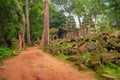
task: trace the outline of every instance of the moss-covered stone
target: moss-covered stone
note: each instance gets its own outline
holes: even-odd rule
[[[70,49],[69,47],[68,51],[68,55],[75,55],[79,52],[75,49]]]
[[[72,56],[66,60],[69,60],[73,62],[76,62],[81,59],[80,58],[79,56]]]
[[[97,70],[97,67],[99,67],[101,63],[100,61],[96,61],[91,59],[91,60],[88,61],[88,67],[95,71]]]
[[[118,80],[116,76],[108,74],[102,74],[100,75],[103,79],[108,80]]]
[[[80,59],[76,61],[75,64],[77,66],[79,66],[85,62],[85,59],[81,58],[78,58]]]
[[[79,49],[81,53],[85,53],[89,51],[87,47],[85,46],[88,44],[83,44],[83,45],[79,47]]]
[[[115,60],[115,64],[119,66],[120,66],[120,60]]]
[[[51,42],[50,43],[46,48],[49,52],[53,54],[53,55],[62,54],[66,56],[73,56],[67,59],[67,60],[71,61],[76,65],[74,66],[78,66],[80,70],[86,70],[88,68],[93,70],[97,73],[100,74],[104,74],[104,73],[107,74],[104,69],[104,67],[100,67],[102,66],[100,65],[108,67],[109,66],[110,68],[114,68],[116,70],[119,68],[120,64],[120,37],[119,32],[116,34],[115,35],[113,31],[109,32],[111,31],[107,31],[98,33],[95,34],[91,34],[86,36],[82,36],[78,38],[66,39],[61,39],[55,40]],[[105,79],[108,80],[110,79]],[[103,75],[105,76],[107,75]]]
[[[88,70],[88,67],[83,64],[80,64],[79,66],[79,70],[85,71]]]

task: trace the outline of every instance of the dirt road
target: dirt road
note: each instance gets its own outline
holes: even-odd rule
[[[29,48],[25,51],[22,51],[21,54],[13,58],[9,59],[5,61],[3,66],[1,66],[0,71],[0,78],[6,78],[6,80],[96,80],[92,75],[83,73],[83,72],[78,71],[67,63],[64,62],[48,54],[46,54],[40,50],[39,51],[38,47],[31,47],[33,48]]]

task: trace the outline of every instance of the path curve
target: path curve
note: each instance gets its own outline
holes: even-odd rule
[[[46,54],[40,50],[39,49],[38,47],[30,47],[32,48],[28,48],[26,51],[22,51],[21,54],[13,58],[9,59],[5,61],[3,66],[1,66],[0,71],[0,78],[6,78],[6,80],[96,80],[91,74],[87,74],[79,71],[74,68],[69,64],[57,59],[57,58],[54,57],[48,54]]]

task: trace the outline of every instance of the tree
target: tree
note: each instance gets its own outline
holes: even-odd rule
[[[84,16],[82,26],[83,28],[87,28],[94,27],[95,29],[94,24],[94,23],[92,19],[91,15],[87,14],[84,14]]]
[[[18,47],[19,51],[20,51],[25,48],[25,41],[24,37],[25,33],[24,35],[25,31],[25,17],[22,9],[18,1],[19,0],[0,0],[0,20],[1,18],[0,22],[1,20],[0,24],[0,28],[2,31],[0,33],[0,39],[1,37],[0,42],[0,44],[10,47],[12,47],[12,44],[13,40],[16,40],[16,45],[18,45],[14,48]]]
[[[52,4],[58,12],[59,9],[59,11],[63,11],[63,12],[68,14],[69,16],[72,15],[73,10],[72,1],[70,0],[50,0]]]
[[[30,31],[29,18],[29,5],[27,4],[29,4],[28,0],[26,0],[26,19],[27,31],[27,43],[30,47],[32,44],[31,42]]]
[[[42,37],[42,41],[41,42],[40,47],[43,48],[49,43],[49,11],[48,0],[44,0],[44,29]]]
[[[87,6],[86,11],[90,16],[91,14],[91,16],[94,21],[94,25],[95,23],[94,27],[97,28],[99,26],[97,24],[99,19],[100,19],[101,16],[106,15],[105,13],[106,11],[106,7],[104,3],[104,1],[100,0],[88,0],[87,4],[86,8]],[[94,3],[94,4],[93,5],[93,3]]]
[[[82,17],[85,11],[85,6],[87,2],[87,0],[82,0],[84,1],[78,0],[72,0],[72,4],[74,7],[74,14],[78,15],[77,16],[80,27],[82,27],[82,22],[80,18]]]
[[[20,50],[25,49],[25,37],[24,39],[25,35],[25,17],[23,11],[20,6],[17,0],[15,0],[16,2],[16,6],[15,10],[17,14],[18,18],[18,23],[20,28],[18,34],[19,40],[19,44],[18,45],[19,51],[22,51]]]
[[[74,16],[68,16],[66,20],[66,27],[69,31],[75,29],[76,27],[75,21],[73,17]]]
[[[66,17],[63,13],[62,11],[56,11],[52,8],[51,7],[50,14],[50,28],[54,28],[52,27],[56,28],[60,27],[64,27],[64,26],[66,22]]]
[[[109,10],[108,15],[108,16],[110,19],[110,26],[115,27],[119,29],[120,29],[120,0],[105,0],[105,2],[109,4],[105,5],[108,6],[108,12]]]
[[[29,9],[30,23],[31,34],[31,38],[32,42],[40,41],[38,40],[41,38],[43,31],[43,18],[44,14],[43,7],[44,9],[43,0],[31,0],[29,4]]]
[[[11,47],[12,43],[13,36],[14,37],[16,37],[17,33],[18,25],[16,24],[17,22],[17,18],[15,10],[15,3],[16,5],[15,1],[11,0],[0,0],[0,46],[3,45],[7,45],[5,46]]]

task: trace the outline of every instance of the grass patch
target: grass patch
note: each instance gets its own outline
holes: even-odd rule
[[[102,69],[100,69],[104,71],[103,72],[102,74],[96,72],[96,74],[94,76],[99,80],[107,80],[109,79],[105,79],[102,77],[100,76],[103,74],[114,76],[117,78],[114,80],[120,80],[120,67],[116,68],[109,66],[101,65]],[[110,80],[111,80],[111,79],[110,78]]]
[[[9,48],[5,47],[0,47],[0,60],[4,60],[9,58],[13,56],[13,50]]]
[[[116,68],[111,67],[107,66],[104,67],[104,71],[106,74],[110,74],[115,76],[120,80],[120,67]]]
[[[57,57],[62,59],[66,61],[69,61],[66,59],[68,59],[72,56],[70,55],[65,55],[61,53],[60,53],[56,55]]]
[[[91,53],[89,52],[85,53],[82,53],[81,57],[84,59],[89,59],[91,57]]]

